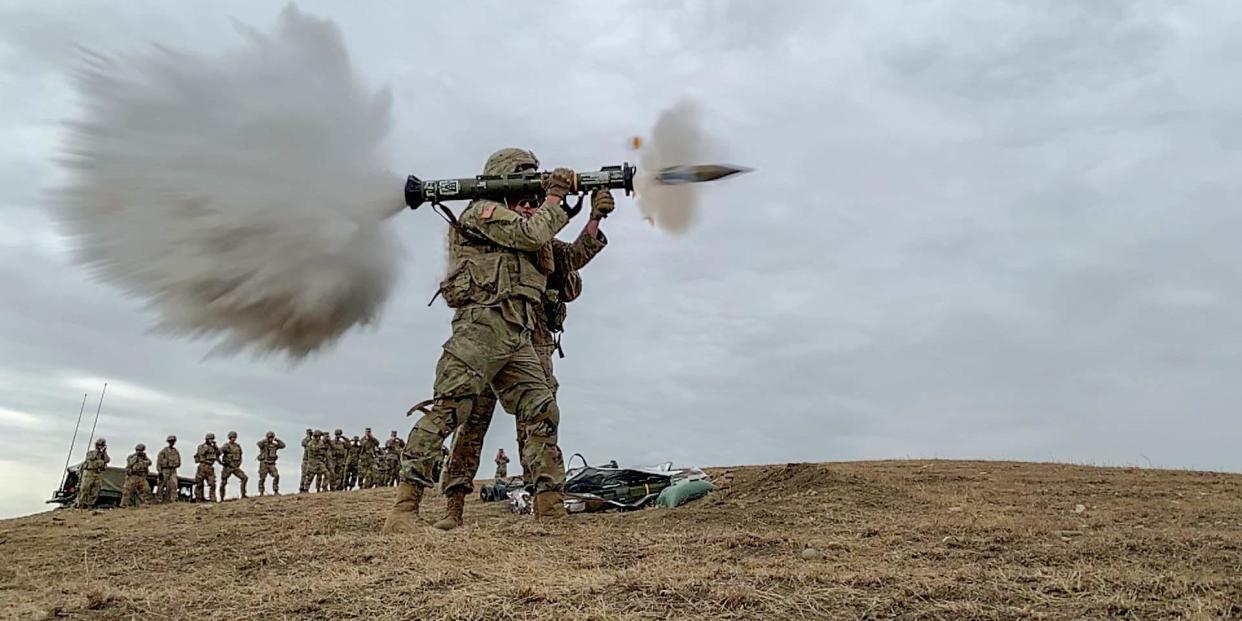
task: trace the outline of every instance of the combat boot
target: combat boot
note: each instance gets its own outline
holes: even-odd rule
[[[218,497],[222,503],[226,498],[226,491],[225,484],[221,482]]]
[[[244,499],[248,497],[247,495],[247,491],[246,489],[247,485],[245,481],[244,480],[241,484],[241,498]]]
[[[465,492],[461,490],[456,490],[447,495],[447,505],[445,517],[433,524],[435,528],[447,531],[463,526],[463,513]]]
[[[273,480],[272,487],[272,491],[274,496],[280,496],[279,490],[279,486],[278,479]]]
[[[418,532],[422,524],[418,517],[423,488],[413,484],[404,482],[398,486],[396,502],[390,511],[382,530],[383,534],[400,534]]]
[[[534,494],[534,515],[536,520],[548,522],[553,521],[561,521],[565,519],[566,515],[563,498],[563,493],[558,491],[545,491]]]

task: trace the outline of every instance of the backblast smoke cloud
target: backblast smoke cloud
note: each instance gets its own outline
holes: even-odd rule
[[[80,259],[107,280],[147,303],[158,318],[157,330],[213,339],[216,352],[282,353],[298,359],[328,344],[354,326],[374,322],[393,284],[400,251],[384,221],[401,210],[400,176],[388,172],[384,143],[390,127],[390,94],[368,89],[354,72],[336,25],[306,16],[290,6],[270,33],[243,29],[244,45],[216,57],[154,47],[134,56],[91,56],[76,78],[82,113],[69,127],[64,159],[71,178],[56,195],[55,208],[64,231],[75,240]]]

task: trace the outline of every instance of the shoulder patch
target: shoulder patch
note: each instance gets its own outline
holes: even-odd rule
[[[480,215],[480,218],[485,220],[491,218],[495,210],[496,204],[489,204],[482,208]]]

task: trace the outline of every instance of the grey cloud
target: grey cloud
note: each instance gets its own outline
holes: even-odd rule
[[[366,78],[393,86],[397,132],[392,147],[395,172],[431,177],[470,174],[496,146],[529,145],[550,165],[594,166],[634,158],[624,145],[681,95],[699,100],[720,158],[759,169],[705,190],[699,226],[677,239],[649,229],[626,199],[605,225],[613,245],[585,270],[585,293],[570,309],[565,360],[558,360],[565,449],[598,460],[716,464],[924,456],[1040,459],[1239,470],[1240,297],[1238,107],[1242,44],[1231,26],[1242,14],[1234,3],[1099,2],[1075,7],[986,2],[912,6],[713,2],[681,5],[638,3],[586,9],[568,4],[533,13],[413,6],[357,11],[311,2],[302,9],[336,19]],[[425,307],[443,268],[443,224],[420,209],[393,222],[413,253],[380,328],[348,335],[340,346],[299,366],[251,359],[202,359],[207,345],[147,335],[150,316],[70,263],[34,199],[53,173],[48,132],[28,132],[67,107],[65,84],[50,70],[10,74],[3,88],[32,94],[26,105],[0,114],[0,136],[23,132],[48,145],[0,148],[0,287],[15,298],[0,309],[0,407],[40,417],[47,430],[6,427],[3,468],[47,469],[34,494],[0,501],[6,515],[32,510],[56,482],[82,391],[64,378],[98,377],[149,388],[179,400],[165,405],[115,400],[99,426],[119,446],[175,431],[184,444],[234,425],[247,438],[272,428],[287,439],[308,426],[407,430],[406,407],[428,396],[438,347],[447,336],[448,310]],[[229,16],[261,27],[271,23],[280,7],[241,4],[115,8],[87,3],[70,16],[33,4],[4,27],[62,22],[85,43],[121,50],[147,37],[207,50],[235,41]],[[513,446],[512,419],[502,413],[493,425],[486,451]],[[10,45],[6,63],[41,54]],[[216,414],[210,403],[226,403],[246,416]]]

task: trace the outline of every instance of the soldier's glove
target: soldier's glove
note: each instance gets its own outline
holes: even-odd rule
[[[591,219],[602,220],[612,213],[615,208],[615,202],[609,191],[605,190],[597,190],[592,193],[591,202]]]
[[[548,176],[543,179],[543,188],[547,196],[557,202],[560,203],[569,192],[574,182],[575,173],[571,170],[564,168],[556,168]]]

